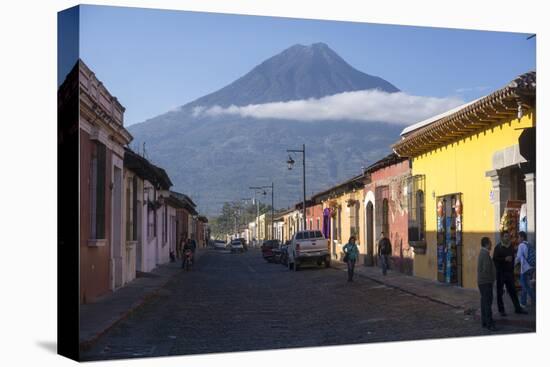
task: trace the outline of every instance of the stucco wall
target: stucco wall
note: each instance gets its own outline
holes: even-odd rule
[[[408,242],[408,211],[405,193],[403,191],[406,180],[410,173],[408,160],[380,169],[371,173],[371,183],[365,185],[365,202],[368,196],[373,203],[374,227],[373,259],[376,263],[376,258],[379,236],[377,223],[381,219],[376,217],[377,209],[376,211],[375,192],[377,186],[389,186],[389,205],[388,226],[389,230],[387,235],[392,243],[392,263],[394,269],[405,273],[412,274],[412,269],[413,265],[412,260],[414,253]],[[362,227],[364,227],[366,232],[366,205],[362,205],[363,217]],[[364,250],[366,254],[366,233],[363,237]]]
[[[111,192],[109,188],[109,184],[112,180],[111,174],[112,158],[112,153],[108,148],[106,152],[106,189],[105,194],[106,198],[105,205],[106,210],[105,225],[105,246],[91,247],[88,244],[91,234],[90,199],[90,188],[89,184],[90,178],[91,146],[92,142],[88,133],[80,129],[80,302],[92,302],[97,298],[109,292],[110,288],[110,256],[111,250],[110,246],[111,232]]]
[[[418,276],[433,279],[437,278],[436,210],[436,197],[454,193],[462,193],[463,217],[463,286],[467,288],[477,288],[477,258],[479,251],[481,237],[488,236],[495,241],[494,210],[490,198],[492,186],[489,178],[485,176],[486,172],[492,170],[492,162],[493,152],[518,144],[518,138],[522,131],[518,129],[534,126],[534,116],[532,112],[519,119],[514,119],[485,130],[453,143],[413,158],[412,175],[425,175],[426,199],[426,220],[427,250],[425,255],[415,255],[414,268],[414,274]]]

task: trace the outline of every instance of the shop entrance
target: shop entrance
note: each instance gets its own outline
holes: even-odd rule
[[[519,243],[518,236],[519,231],[523,231],[527,232],[526,213],[526,190],[525,177],[518,166],[510,166],[502,169],[498,171],[501,187],[501,213],[499,232],[505,231],[509,232],[511,240],[513,246],[517,247]]]
[[[438,280],[441,282],[463,286],[462,277],[462,195],[459,193],[440,196],[437,199],[437,258]]]

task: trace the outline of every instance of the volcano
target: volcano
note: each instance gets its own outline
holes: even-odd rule
[[[287,170],[285,162],[287,158],[286,150],[306,144],[307,164],[306,171],[308,195],[326,188],[360,172],[362,168],[389,153],[391,143],[398,139],[402,127],[381,122],[331,121],[307,122],[284,119],[257,119],[239,116],[209,116],[193,114],[195,108],[242,106],[318,98],[346,92],[365,90],[378,90],[390,93],[399,92],[398,88],[382,78],[364,73],[354,68],[323,42],[307,46],[297,44],[262,62],[245,75],[219,90],[199,98],[176,109],[129,127],[134,139],[131,146],[136,147],[146,143],[146,157],[165,168],[174,183],[174,189],[192,196],[197,203],[201,212],[210,215],[216,214],[224,202],[250,197],[249,186],[266,185],[275,182],[275,208],[282,208],[299,201],[301,197],[301,172]]]

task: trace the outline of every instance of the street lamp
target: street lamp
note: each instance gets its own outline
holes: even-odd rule
[[[254,190],[256,195],[257,190],[263,190],[261,195],[267,195],[267,193],[264,189],[271,189],[271,220],[271,239],[274,239],[274,186],[273,181],[270,186],[257,186],[249,187],[249,189]],[[258,206],[257,213],[257,217],[259,217],[259,204]],[[258,231],[258,226],[257,229]]]
[[[289,159],[287,161],[288,166],[288,170],[292,170],[292,168],[295,162],[289,154]]]
[[[302,153],[303,159],[303,229],[305,230],[307,226],[306,225],[307,222],[306,217],[306,190],[305,159],[306,155],[305,154],[305,144],[303,144],[302,150],[298,149],[287,149],[287,152],[290,153],[294,152],[297,153]],[[289,159],[287,161],[289,171],[290,169],[291,171],[295,162],[291,155],[289,155]]]

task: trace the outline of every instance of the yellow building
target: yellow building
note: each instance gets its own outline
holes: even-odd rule
[[[264,213],[258,217],[258,239],[260,242],[266,240],[271,239],[272,234],[271,213]]]
[[[399,156],[409,157],[412,163],[412,177],[421,184],[414,186],[422,203],[413,203],[417,207],[425,210],[425,240],[414,243],[414,275],[470,288],[477,288],[477,260],[482,236],[488,236],[495,244],[498,240],[504,213],[514,213],[526,221],[530,240],[534,243],[535,223],[535,170],[534,166],[536,73],[530,72],[520,76],[503,88],[470,103],[409,127],[403,131],[401,140],[392,147]],[[517,233],[518,221],[507,223],[511,231]]]
[[[312,200],[323,203],[323,210],[329,208],[331,213],[330,220],[330,235],[329,242],[331,250],[331,258],[339,260],[343,259],[343,252],[342,248],[351,236],[355,236],[361,255],[366,254],[365,237],[365,211],[361,209],[364,201],[364,188],[366,178],[364,174],[360,174],[327,190],[318,193],[312,196]],[[363,263],[364,256],[360,256],[359,263]]]
[[[283,213],[282,218],[283,216],[283,243],[292,239],[292,236],[298,231],[302,229],[303,225],[303,217],[301,211],[294,206],[293,208],[289,209]]]

